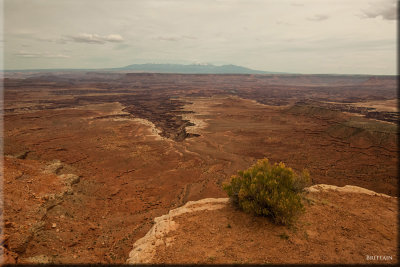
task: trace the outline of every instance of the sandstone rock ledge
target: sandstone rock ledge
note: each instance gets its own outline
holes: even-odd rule
[[[386,197],[390,198],[391,196],[384,194],[375,192],[361,187],[350,185],[346,185],[342,187],[335,186],[333,185],[322,184],[319,184],[306,188],[306,191],[311,192],[316,192],[330,190],[342,192],[353,193],[360,193],[369,195],[373,195],[377,196]]]
[[[197,201],[189,201],[184,206],[171,210],[168,214],[154,218],[154,225],[144,237],[136,241],[131,252],[129,253],[129,257],[127,261],[128,264],[145,263],[150,263],[156,251],[156,247],[160,245],[168,246],[172,240],[164,238],[168,232],[177,229],[177,224],[173,221],[174,217],[187,213],[205,210],[214,210],[224,208],[229,201],[229,198],[207,198]]]
[[[397,241],[398,226],[397,213],[398,198],[393,197],[355,186],[340,187],[321,184],[307,188],[305,206],[306,212],[302,214],[294,227],[288,227],[276,225],[266,218],[252,216],[241,211],[229,204],[229,198],[214,199],[210,198],[187,203],[182,207],[172,210],[168,214],[155,218],[153,227],[146,235],[135,243],[127,261],[131,264],[149,263],[156,264],[264,264],[349,264],[394,264],[398,262]]]

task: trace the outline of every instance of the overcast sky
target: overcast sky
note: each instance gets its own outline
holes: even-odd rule
[[[143,63],[190,63],[233,64],[260,70],[302,73],[384,74],[397,74],[397,0],[4,0],[4,33],[1,41],[4,45],[4,64],[6,69],[59,68],[107,68]]]

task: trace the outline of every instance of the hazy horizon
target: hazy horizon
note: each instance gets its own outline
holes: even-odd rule
[[[24,69],[4,69],[3,72],[34,72],[36,71],[41,72],[64,71],[118,71],[127,71],[130,73],[167,73],[188,74],[192,74],[189,72],[168,72],[150,71],[144,70],[142,71],[138,70],[121,69],[130,65],[126,66],[111,68],[58,68]],[[268,70],[252,69],[245,66],[233,65],[234,66],[246,68],[252,71],[263,71],[267,73],[262,74],[261,72],[257,75],[272,75],[270,74],[279,75],[342,75],[346,76],[346,75],[385,76],[396,76],[399,74],[375,74],[353,73],[310,73],[288,72],[277,72]],[[202,65],[206,65],[210,63],[194,63],[184,64],[162,63],[141,63],[139,64],[130,64],[133,65],[179,65],[183,66]],[[215,67],[220,67],[232,65],[233,64],[228,64],[220,65],[210,64]],[[207,74],[209,73],[203,73],[193,72],[193,74]],[[208,74],[229,74],[229,73],[211,73]],[[248,73],[243,73],[235,73],[238,74],[249,74]],[[121,70],[118,70],[119,67]]]
[[[122,67],[133,64],[187,64],[206,63],[216,65],[235,65],[262,71],[314,74],[352,74],[397,75],[397,0],[358,0],[354,1],[272,0],[206,0],[202,1],[174,0],[139,0],[135,1],[119,0],[110,1],[104,0],[55,0],[4,0],[3,5],[4,29],[2,43],[4,47],[4,70],[50,69],[97,69]]]

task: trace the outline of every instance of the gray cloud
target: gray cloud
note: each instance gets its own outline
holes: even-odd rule
[[[179,36],[159,36],[155,38],[162,41],[180,41],[186,39],[196,40],[198,38],[191,36],[186,35],[183,35]]]
[[[32,38],[34,39],[41,42],[47,42],[61,44],[66,44],[68,40],[65,38],[52,38],[42,37],[38,37],[36,38]]]
[[[117,34],[113,34],[102,36],[103,35],[93,34],[83,33],[78,35],[68,36],[66,38],[67,40],[81,43],[96,44],[104,44],[108,42],[117,43],[123,42],[125,40],[124,39],[121,35]]]
[[[296,2],[293,2],[289,4],[292,6],[303,7],[304,5],[304,4]]]
[[[62,54],[54,54],[48,53],[34,52],[20,51],[14,54],[14,55],[18,57],[29,58],[69,58],[70,56]]]
[[[178,41],[181,39],[177,37],[168,37],[164,36],[160,36],[155,39],[157,39],[163,41]]]
[[[384,1],[377,2],[374,4],[370,4],[370,6],[368,9],[362,10],[362,14],[361,17],[364,18],[371,18],[382,17],[382,19],[387,20],[396,20],[398,16],[397,13],[397,4],[396,6],[397,1],[395,0],[386,0]]]
[[[236,64],[258,69],[308,73],[332,72],[355,73],[396,74],[396,22],[381,18],[393,18],[382,7],[395,3],[391,0],[368,0],[346,1],[326,0],[322,1],[310,0],[284,0],[280,1],[254,0],[210,0],[196,1],[174,0],[96,0],[95,6],[92,0],[73,1],[69,0],[5,0],[4,11],[4,36],[5,40],[4,57],[5,66],[10,69],[43,68],[92,68],[115,67],[138,63],[156,62],[189,64],[197,61],[218,64]],[[383,16],[375,19],[360,19],[362,9],[367,11],[369,17]],[[369,1],[376,4],[369,10]],[[386,66],[385,71],[375,66]],[[341,68],[345,64],[349,65],[347,69]],[[324,60],[329,57],[329,66]],[[81,49],[86,45],[91,49]]]
[[[115,50],[122,50],[127,49],[132,47],[132,45],[124,43],[118,43],[120,44],[116,44],[114,47]]]
[[[331,37],[333,38],[328,38],[312,40],[307,41],[303,39],[289,39],[285,40],[287,44],[282,44],[278,49],[277,47],[275,51],[285,52],[289,53],[306,52],[310,52],[312,53],[320,51],[325,51],[327,50],[341,52],[351,51],[355,52],[360,51],[384,51],[388,49],[395,49],[396,44],[390,39],[380,39],[365,41],[361,41],[353,39],[349,39],[337,38]],[[294,46],[290,45],[292,44],[297,44]]]
[[[308,17],[307,20],[314,21],[321,21],[326,20],[330,17],[328,15],[318,14],[311,17]]]
[[[275,23],[275,24],[279,25],[283,25],[290,26],[294,24],[290,23],[289,23],[285,21],[279,20],[278,19]]]

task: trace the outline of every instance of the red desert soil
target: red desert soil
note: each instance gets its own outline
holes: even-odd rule
[[[306,211],[293,227],[277,226],[266,218],[249,215],[233,207],[231,203],[220,201],[226,199],[208,199],[209,202],[201,202],[188,203],[186,213],[170,212],[171,215],[163,220],[156,219],[155,230],[151,229],[156,236],[148,235],[134,245],[135,249],[130,255],[127,263],[134,263],[169,264],[173,263],[188,264],[241,264],[245,263],[260,264],[311,264],[366,264],[377,263],[394,264],[398,262],[397,255],[397,225],[397,208],[398,202],[397,198],[329,190],[328,191],[308,193],[305,198],[310,202],[306,206]],[[370,256],[383,256],[380,258],[374,257],[366,258]]]
[[[238,171],[247,168],[258,159],[266,157],[272,162],[282,161],[296,170],[309,168],[314,184],[355,185],[393,196],[397,195],[397,175],[398,155],[396,126],[386,122],[381,122],[326,109],[304,102],[296,103],[306,95],[327,101],[345,100],[353,103],[358,96],[367,99],[394,99],[395,91],[392,85],[376,90],[374,86],[343,88],[296,87],[296,77],[289,81],[290,87],[267,85],[284,78],[242,75],[196,75],[118,74],[112,81],[103,74],[88,74],[81,77],[52,75],[25,79],[5,79],[4,148],[4,204],[3,215],[5,227],[1,227],[3,248],[8,256],[8,262],[27,263],[125,263],[134,242],[144,236],[152,226],[153,219],[190,201],[211,197],[226,197],[220,185]],[[259,104],[253,99],[272,104],[284,103],[284,107]],[[197,124],[192,126],[182,115]],[[326,81],[319,76],[321,87]],[[307,75],[305,83],[313,83]],[[363,83],[366,78],[355,77]]]

